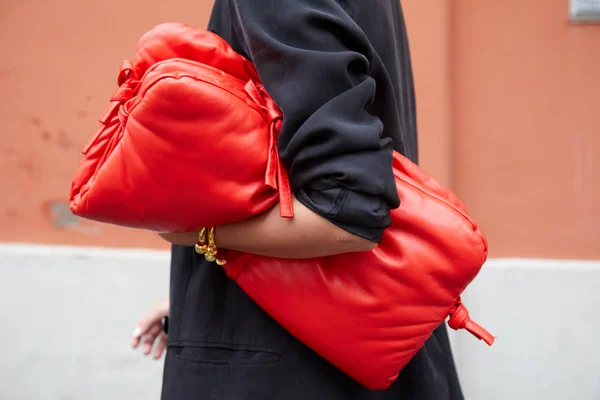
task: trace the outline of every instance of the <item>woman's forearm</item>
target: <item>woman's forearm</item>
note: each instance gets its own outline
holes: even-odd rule
[[[261,255],[283,258],[309,258],[326,256],[344,253],[373,250],[377,244],[354,235],[346,231],[313,212],[294,198],[294,218],[281,218],[279,214],[279,206],[275,207],[263,214],[244,221],[218,226],[216,232],[216,242],[219,247]]]
[[[216,228],[216,243],[219,248],[233,250],[255,254],[283,258],[312,258],[352,252],[368,251],[376,247],[376,243],[354,235],[340,228],[307,208],[294,198],[294,219],[280,218],[278,205],[265,213],[241,222],[221,225]],[[194,245],[198,239],[197,232],[175,233],[160,234],[164,239],[174,244],[187,245]]]

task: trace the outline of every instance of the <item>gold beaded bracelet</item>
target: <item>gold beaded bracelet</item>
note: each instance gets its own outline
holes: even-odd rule
[[[215,242],[215,227],[208,227],[208,244],[207,241],[207,228],[202,228],[199,232],[198,237],[198,241],[195,246],[195,251],[199,254],[203,254],[206,260],[210,262],[216,262],[220,266],[226,265],[226,260],[221,258],[217,258],[218,249]]]

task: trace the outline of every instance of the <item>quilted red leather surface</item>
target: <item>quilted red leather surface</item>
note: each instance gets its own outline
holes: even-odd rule
[[[452,313],[449,324],[454,329],[465,328],[491,345],[494,338],[471,320],[459,296],[479,271],[487,256],[487,243],[476,224],[469,218],[464,207],[450,191],[439,184],[406,158],[396,153],[394,157],[394,169],[401,207],[392,211],[392,226],[386,230],[379,246],[374,251],[333,256],[317,259],[286,260],[246,254],[235,257],[228,255],[227,272],[261,307],[300,340],[365,386],[375,389],[386,389],[396,378],[400,369],[405,366],[438,326]]]
[[[246,218],[280,202],[282,216],[293,217],[288,180],[277,156],[277,133],[282,116],[260,84],[251,64],[231,50],[227,44],[214,34],[178,24],[163,24],[146,34],[140,41],[134,63],[125,62],[119,76],[119,88],[102,120],[103,125],[88,147],[71,189],[71,208],[77,215],[111,223],[161,231],[184,231]],[[393,165],[401,206],[392,212],[392,226],[387,229],[379,246],[373,251],[305,260],[285,260],[227,251],[226,273],[283,327],[353,378],[372,389],[384,389],[394,381],[400,371],[441,323],[450,315],[449,324],[455,329],[465,328],[491,345],[493,337],[471,320],[459,297],[480,270],[487,256],[487,241],[458,198],[402,155],[395,153]]]
[[[209,32],[173,23],[160,25],[142,37],[138,45],[134,63],[124,61],[118,79],[119,86],[101,120],[101,127],[84,150],[85,156],[72,183],[70,198],[70,208],[74,214],[98,221],[162,232],[189,231],[202,227],[243,220],[268,209],[281,199],[282,216],[292,217],[291,200],[285,170],[279,165],[276,130],[281,118],[280,112],[263,90],[253,66],[248,60],[233,51],[225,41]]]

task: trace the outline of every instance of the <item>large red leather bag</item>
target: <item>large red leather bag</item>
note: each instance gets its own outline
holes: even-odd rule
[[[179,24],[163,24],[141,37],[134,63],[125,63],[119,78],[119,88],[102,120],[103,126],[87,148],[71,190],[71,208],[76,215],[111,223],[161,231],[182,231],[247,218],[280,203],[282,216],[292,217],[290,186],[277,154],[277,135],[282,115],[263,88],[252,65],[214,34]],[[487,241],[456,196],[399,153],[394,153],[393,166],[401,206],[391,211],[392,225],[385,231],[381,243],[372,251],[301,260],[278,259],[227,250],[225,272],[261,307],[293,335],[364,386],[374,389],[386,389],[434,331],[447,318],[452,329],[464,328],[491,345],[494,338],[471,320],[459,297],[480,270],[487,257]]]
[[[118,87],[100,120],[101,126],[84,150],[84,158],[71,185],[70,208],[75,215],[98,221],[161,232],[190,231],[198,228],[242,220],[265,211],[281,199],[282,216],[291,217],[292,213],[287,175],[280,164],[277,152],[277,129],[281,122],[281,113],[264,92],[253,65],[246,59],[232,50],[224,40],[210,32],[175,23],[161,24],[143,36],[139,41],[134,62],[123,61],[118,78]]]
[[[398,373],[412,358],[439,325],[449,316],[449,326],[455,329],[465,329],[491,345],[494,339],[488,332],[472,321],[459,296],[479,272],[487,257],[487,244],[484,236],[456,197],[406,158],[395,152],[393,166],[401,206],[391,211],[392,223],[386,230],[380,243],[373,251],[310,259],[289,260],[246,254],[227,256],[226,271],[256,303],[296,337],[357,381],[372,389],[386,389],[397,377]]]

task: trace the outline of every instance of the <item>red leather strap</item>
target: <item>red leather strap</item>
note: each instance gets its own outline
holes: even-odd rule
[[[133,63],[128,60],[124,60],[121,64],[120,70],[117,81],[118,83],[118,88],[111,98],[111,101],[125,102],[133,97],[133,90],[132,86],[133,76]]]
[[[128,60],[124,60],[121,65],[117,81],[119,86],[111,98],[108,106],[100,117],[99,121],[102,125],[106,125],[118,110],[122,104],[132,98],[134,90],[132,86],[133,80],[133,63]],[[101,126],[96,133],[87,144],[82,151],[84,155],[88,153],[100,137],[105,127]]]
[[[280,205],[280,216],[283,218],[293,218],[294,214],[293,207],[293,201],[289,179],[286,169],[279,157],[278,148],[278,134],[281,128],[281,116],[271,122],[270,131],[270,149],[267,164],[267,173],[265,183],[269,186],[278,190]]]
[[[254,102],[262,107],[265,112],[269,126],[269,151],[265,179],[265,184],[274,189],[278,190],[280,205],[280,216],[283,218],[293,218],[294,214],[293,207],[293,199],[287,171],[280,159],[278,151],[278,137],[281,129],[283,117],[276,105],[271,99],[261,85],[249,80],[245,87],[246,93],[252,98]]]
[[[488,331],[470,319],[468,311],[459,298],[454,309],[450,313],[450,317],[447,324],[454,330],[464,329],[479,339],[484,341],[490,346],[494,343],[495,339]]]
[[[133,66],[134,68],[133,64],[134,63],[129,60],[124,60],[121,64],[117,82],[118,86],[122,86],[125,82],[131,80],[133,77],[133,70],[134,72]]]

